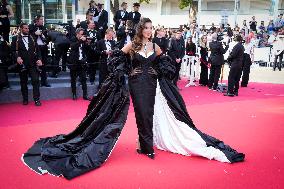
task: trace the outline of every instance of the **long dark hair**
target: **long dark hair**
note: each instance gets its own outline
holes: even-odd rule
[[[142,48],[143,42],[142,44],[143,36],[143,29],[145,29],[145,24],[148,23],[152,23],[152,21],[148,18],[144,18],[140,20],[140,21],[137,25],[136,29],[136,33],[133,40],[132,45],[132,51],[135,51],[130,53],[133,53],[140,50]]]

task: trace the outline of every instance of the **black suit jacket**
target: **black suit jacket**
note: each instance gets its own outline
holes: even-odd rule
[[[228,58],[228,60],[232,60],[230,62],[231,67],[241,67],[242,65],[244,54],[244,49],[245,51],[244,47],[241,42],[238,42],[233,48]]]
[[[100,57],[100,61],[102,62],[106,62],[108,57],[108,56],[105,52],[105,50],[107,50],[105,42],[105,39],[102,39],[97,42],[97,46],[95,51]],[[113,40],[110,41],[111,45],[111,49],[114,50],[115,45],[115,41]]]
[[[99,30],[102,26],[103,30],[106,30],[108,27],[107,23],[108,25],[108,12],[106,10],[102,10],[101,13],[100,17],[99,15],[98,24],[98,26]]]
[[[178,40],[174,38],[170,39],[169,43],[168,54],[176,64],[176,59],[182,59],[185,54],[185,49],[184,40],[182,38]]]
[[[71,39],[71,48],[70,53],[68,59],[68,63],[71,64],[70,67],[70,69],[75,69],[79,66],[77,65],[81,66],[81,63],[84,62],[85,64],[87,56],[86,55],[87,47],[85,43],[79,40],[75,37]],[[82,44],[82,53],[83,59],[79,61],[79,48]]]
[[[217,41],[213,41],[209,43],[209,47],[211,51],[210,57],[210,61],[212,65],[223,65],[224,63],[224,58],[223,54],[225,54],[228,49],[229,46],[225,46],[227,47],[224,49],[221,42]]]
[[[115,23],[115,30],[118,30],[119,24],[120,26],[120,21],[118,20],[122,20],[126,22],[128,18],[128,14],[129,14],[126,10],[124,15],[122,18],[121,13],[124,11],[122,10],[118,10],[115,15],[113,19]]]
[[[126,28],[124,27],[122,27],[118,29],[116,33],[118,43],[118,47],[119,49],[123,48],[127,37],[127,33],[125,32]],[[128,33],[131,39],[132,40],[135,35],[135,30],[133,29],[128,29]]]
[[[141,16],[142,15],[138,12],[130,12],[128,15],[128,20],[131,20],[133,23],[133,25],[137,25],[139,23]],[[133,19],[133,15],[135,13],[134,17]]]
[[[41,56],[40,52],[36,43],[30,35],[28,36],[30,37],[26,38],[28,41],[28,50],[27,50],[23,41],[23,37],[19,34],[19,35],[13,37],[11,46],[15,60],[19,57],[21,57],[23,60],[24,65],[28,68],[29,67],[36,67],[36,62],[37,60],[41,60]],[[18,47],[17,49],[17,45],[18,43]]]

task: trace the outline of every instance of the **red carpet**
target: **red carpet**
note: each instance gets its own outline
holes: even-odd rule
[[[219,188],[284,188],[284,85],[251,83],[248,88],[240,88],[239,97],[223,97],[220,93],[211,91],[206,88],[200,87],[183,88],[185,84],[183,80],[180,84],[181,92],[187,105],[188,110],[197,127],[204,132],[221,139],[239,151],[246,154],[245,163],[227,164],[209,160],[199,157],[189,157],[156,150],[156,159],[152,160],[135,152],[137,131],[133,109],[131,106],[126,125],[116,146],[107,162],[100,168],[70,181],[48,175],[40,176],[28,169],[20,160],[22,154],[39,138],[72,131],[84,116],[88,102],[82,100],[74,101],[69,99],[59,100],[43,101],[43,106],[35,107],[32,102],[28,106],[24,106],[19,103],[0,105],[0,140],[1,144],[0,153],[1,170],[0,174],[1,182],[1,188],[6,189],[14,188],[19,189],[35,188],[46,189],[66,189],[125,188],[149,189],[156,188]]]

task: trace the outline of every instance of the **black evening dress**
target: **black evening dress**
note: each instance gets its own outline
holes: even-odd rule
[[[142,153],[153,153],[153,146],[159,149],[188,156],[201,156],[210,159],[214,159],[222,162],[233,163],[243,161],[245,156],[243,153],[239,153],[221,141],[202,132],[196,128],[188,113],[184,102],[177,88],[172,81],[175,74],[175,67],[169,57],[163,55],[158,57],[154,51],[147,57],[143,54],[135,53],[130,62],[128,57],[121,51],[114,51],[113,56],[108,63],[109,75],[98,92],[93,98],[88,107],[86,115],[76,129],[70,133],[40,139],[34,143],[32,147],[22,155],[22,161],[30,168],[40,174],[48,173],[57,176],[62,176],[67,179],[71,179],[101,166],[107,159],[110,155],[118,139],[126,121],[129,107],[129,94],[127,85],[124,79],[124,74],[129,72],[129,84],[130,92],[132,96],[139,136],[140,145]]]

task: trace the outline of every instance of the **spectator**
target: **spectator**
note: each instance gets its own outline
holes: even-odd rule
[[[11,7],[8,3],[7,0],[0,0],[0,34],[3,38],[5,41],[9,42],[10,24],[10,18],[14,17],[14,14]]]
[[[267,31],[270,36],[273,32],[275,28],[274,25],[273,20],[270,20],[268,26],[267,27]]]
[[[256,32],[257,30],[256,29],[257,25],[257,21],[255,20],[255,16],[253,16],[251,21],[249,22],[250,28],[252,31]]]

